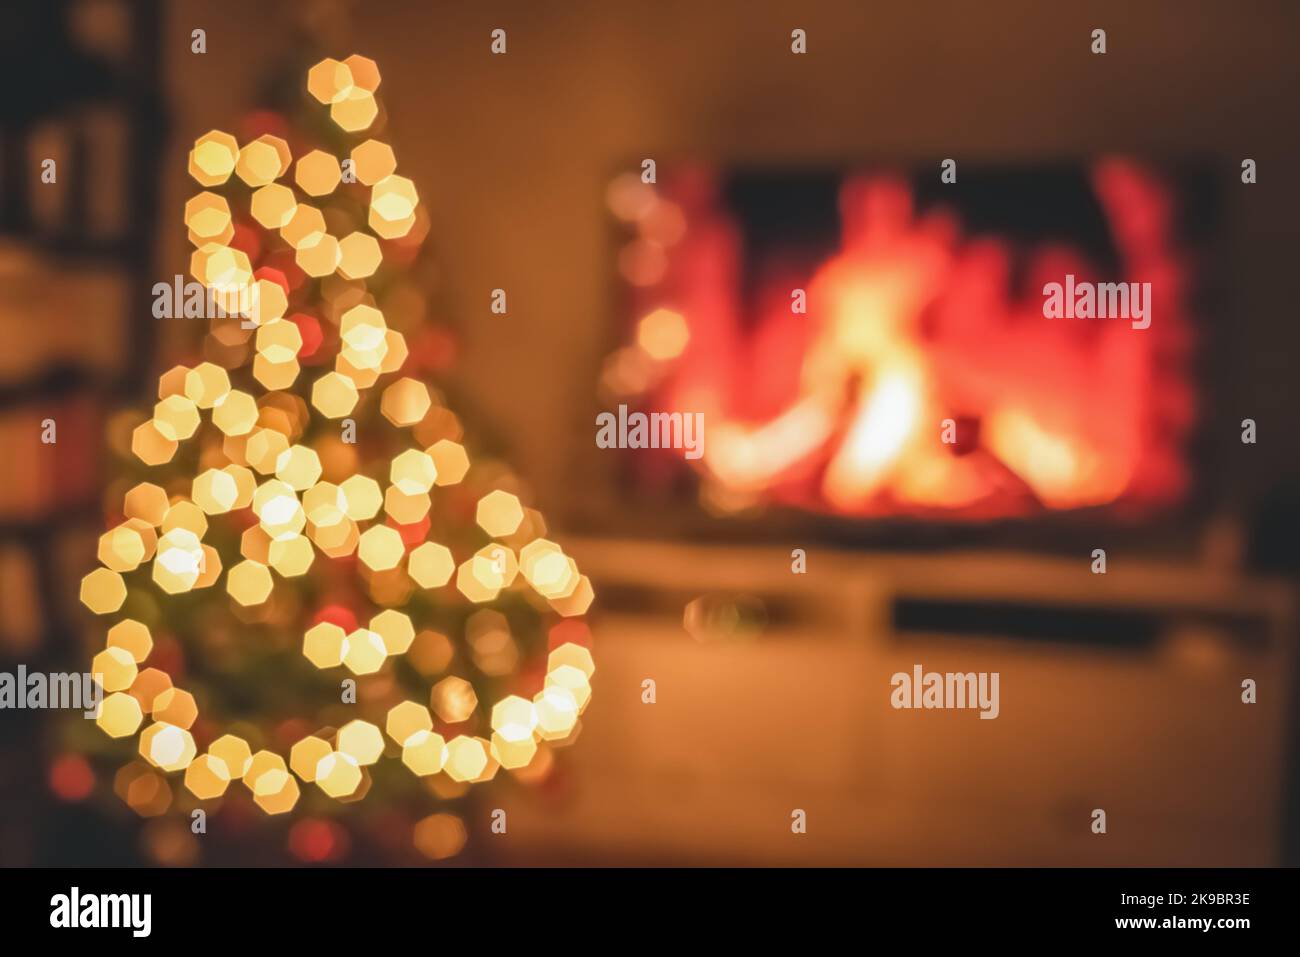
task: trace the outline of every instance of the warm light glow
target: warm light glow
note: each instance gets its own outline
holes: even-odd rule
[[[728,268],[698,268],[699,263],[730,263],[739,253],[732,230],[679,236],[679,247],[697,269],[674,271],[673,310],[655,308],[636,325],[636,348],[656,361],[636,376],[612,375],[628,362],[607,365],[606,385],[620,394],[651,393],[656,408],[700,409],[709,425],[703,460],[705,501],[722,509],[767,501],[854,515],[913,514],[982,518],[1103,505],[1126,497],[1154,503],[1176,500],[1187,483],[1180,445],[1192,412],[1188,381],[1168,355],[1186,345],[1186,311],[1182,263],[1168,220],[1165,187],[1135,165],[1113,160],[1094,168],[1094,191],[1119,245],[1123,280],[1150,280],[1163,315],[1150,329],[1133,329],[1129,322],[1044,319],[1040,276],[1055,276],[1066,253],[1046,246],[1023,252],[1028,279],[1017,289],[1010,266],[1023,251],[995,235],[967,241],[953,212],[940,206],[918,215],[906,184],[886,176],[847,180],[841,190],[842,246],[804,282],[805,312],[793,310],[788,299],[751,318],[737,314],[734,290],[721,284]],[[659,200],[634,213],[636,188],[621,181],[609,197],[618,216],[639,222]]]

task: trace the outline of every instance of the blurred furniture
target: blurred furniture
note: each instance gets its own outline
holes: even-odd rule
[[[1290,586],[1219,570],[1110,556],[1110,573],[1093,575],[1089,560],[1011,553],[888,554],[808,549],[807,574],[792,574],[789,549],[586,539],[568,544],[598,591],[596,692],[577,745],[566,756],[567,782],[545,799],[510,802],[511,859],[826,865],[1269,865],[1280,856],[1289,682],[1294,665],[1295,603]],[[928,671],[999,671],[1001,716],[982,721],[974,711],[893,710],[890,677],[919,663]],[[685,633],[680,609],[701,593],[757,596],[767,610],[767,628],[749,639],[696,640]],[[1092,809],[1107,811],[1107,835],[1090,833]],[[808,834],[791,834],[791,811],[807,811]],[[1241,702],[1244,678],[1258,682],[1258,704]],[[642,704],[641,681],[657,681],[657,703]]]
[[[48,655],[67,651],[66,584],[84,573],[70,566],[86,556],[66,547],[70,536],[98,532],[102,448],[107,414],[116,401],[136,395],[154,361],[157,325],[150,308],[159,189],[159,165],[166,132],[160,92],[160,7],[154,0],[44,0],[14,4],[6,9],[0,60],[9,96],[0,126],[0,333],[0,438],[8,452],[0,494],[0,592],[7,612],[0,624],[0,652],[27,653],[39,642]],[[54,420],[58,441],[43,444],[44,421]]]

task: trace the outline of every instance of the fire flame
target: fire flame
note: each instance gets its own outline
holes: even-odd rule
[[[847,180],[841,189],[841,248],[802,283],[795,268],[767,277],[753,316],[743,316],[739,298],[741,235],[704,189],[684,202],[689,231],[673,251],[666,277],[647,293],[677,310],[657,309],[642,325],[641,347],[659,370],[652,397],[657,407],[701,410],[708,427],[702,466],[708,486],[730,502],[772,502],[854,515],[927,514],[980,518],[1128,502],[1150,505],[1178,500],[1188,480],[1182,449],[1194,410],[1186,363],[1190,345],[1186,269],[1175,247],[1172,199],[1159,180],[1135,164],[1114,159],[1097,165],[1091,180],[1110,227],[1124,280],[1151,282],[1151,327],[1137,330],[1124,320],[1045,319],[1041,289],[1067,273],[1107,282],[1081,254],[1061,243],[1017,251],[1000,237],[965,237],[955,214],[941,209],[917,216],[908,186],[886,175]],[[807,315],[791,311],[791,288],[807,285]],[[1013,293],[1012,270],[1024,266],[1023,293]]]

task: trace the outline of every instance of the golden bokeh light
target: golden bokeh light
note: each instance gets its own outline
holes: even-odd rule
[[[660,308],[645,316],[637,325],[637,340],[640,347],[655,360],[665,361],[675,358],[683,352],[689,341],[689,328],[683,316],[679,313],[668,309]]]
[[[348,634],[342,649],[342,662],[352,673],[360,675],[373,674],[381,668],[387,656],[387,651],[381,636],[369,629],[359,628]]]
[[[288,224],[296,211],[298,203],[292,189],[281,184],[269,184],[257,190],[253,195],[251,201],[251,214],[260,225],[269,230],[280,230]]]
[[[178,594],[191,590],[199,579],[205,558],[199,536],[189,529],[178,527],[165,532],[159,539],[157,552],[152,567],[152,579],[161,589],[169,594]]]
[[[401,427],[411,426],[422,420],[427,413],[432,403],[428,388],[425,384],[413,378],[403,377],[390,384],[384,391],[381,402],[381,412],[393,425]],[[429,455],[430,460],[434,467],[435,477],[438,470],[436,463]]]
[[[321,414],[330,419],[341,418],[351,413],[358,402],[359,394],[356,386],[351,379],[336,372],[328,372],[313,384],[311,394],[311,402]]]
[[[301,333],[297,324],[280,318],[267,322],[263,322],[257,330],[255,342],[258,353],[272,363],[284,363],[295,360],[303,344]]]
[[[226,370],[210,362],[204,362],[187,371],[184,382],[184,395],[196,404],[199,409],[212,409],[232,388]]]
[[[216,186],[226,182],[235,169],[239,154],[238,144],[234,137],[220,131],[212,130],[197,139],[189,155],[189,174],[204,187]]]
[[[254,800],[263,811],[270,815],[283,814],[293,809],[300,797],[300,789],[295,778],[290,775],[286,769],[272,769],[261,775],[254,785]]]
[[[130,654],[137,664],[142,663],[147,659],[153,648],[153,641],[149,628],[142,622],[130,618],[119,621],[108,629],[106,640],[107,647],[121,648]]]
[[[535,695],[534,700],[538,720],[537,729],[538,735],[545,740],[559,740],[568,736],[572,731],[577,721],[579,713],[578,703],[570,690],[560,685],[549,685]]]
[[[495,490],[481,498],[477,505],[476,518],[477,522],[490,536],[501,538],[513,534],[523,520],[523,508],[517,497],[502,490]]]
[[[445,771],[452,780],[460,782],[473,781],[483,773],[488,764],[489,756],[486,749],[478,739],[462,735],[451,739],[446,746],[447,751]]]
[[[437,474],[435,481],[436,486],[454,485],[462,481],[468,471],[470,463],[467,452],[461,444],[447,439],[441,439],[425,450],[434,462]]]
[[[234,476],[223,470],[211,468],[201,473],[192,482],[191,495],[194,501],[207,515],[216,515],[226,513],[234,507],[239,497],[239,487]]]
[[[372,276],[380,266],[383,258],[381,249],[378,242],[374,237],[356,230],[339,240],[339,254],[338,271],[347,279],[363,279]]]
[[[298,204],[280,232],[281,238],[296,250],[302,249],[317,244],[327,233],[324,217],[320,210],[307,204]]]
[[[118,610],[126,599],[126,585],[120,574],[108,568],[99,568],[83,577],[80,587],[80,601],[95,614],[109,614]]]
[[[330,104],[330,118],[342,129],[348,132],[359,132],[370,127],[378,113],[378,105],[372,92],[354,87]]]
[[[396,609],[388,609],[372,617],[369,623],[369,629],[380,636],[387,655],[392,656],[405,654],[414,640],[415,632],[410,618],[404,613]]]
[[[531,701],[516,695],[511,695],[502,699],[494,705],[491,714],[491,726],[506,742],[519,742],[531,739],[538,722],[536,707]]]
[[[338,239],[327,233],[323,233],[311,244],[304,243],[298,247],[295,254],[295,262],[309,276],[319,278],[330,275],[338,268],[341,262],[342,253]]]
[[[322,759],[334,751],[329,742],[315,735],[310,735],[295,743],[290,750],[289,764],[291,769],[299,778],[308,783],[315,782],[318,768]]]
[[[352,475],[339,486],[346,500],[346,512],[349,518],[360,521],[372,519],[379,512],[383,499],[379,484],[371,477],[360,475]]]
[[[449,724],[457,724],[466,720],[473,714],[478,704],[477,695],[472,685],[464,679],[456,676],[450,676],[435,684],[430,693],[431,707],[441,720]]]
[[[446,744],[442,736],[426,729],[417,729],[406,737],[402,744],[402,762],[418,776],[426,776],[436,774],[443,770],[448,756]]]
[[[139,753],[154,766],[168,772],[174,772],[184,770],[196,756],[196,747],[192,736],[188,730],[163,722],[158,722],[148,726],[140,736]]]
[[[362,783],[362,772],[356,760],[350,756],[336,751],[332,751],[320,759],[317,766],[314,783],[325,793],[331,797],[341,799],[352,795]]]
[[[322,150],[316,149],[305,154],[298,159],[295,171],[295,182],[301,190],[310,196],[317,197],[324,196],[332,192],[339,184],[341,175],[339,162],[334,156]]]
[[[291,161],[291,154],[287,143],[282,139],[267,134],[261,136],[247,144],[241,149],[235,168],[236,175],[247,185],[254,188],[264,187],[280,177],[286,172]]]
[[[155,720],[168,723],[184,729],[190,729],[198,716],[198,708],[193,696],[190,692],[173,687],[161,691],[154,699],[151,711]]]
[[[133,432],[131,444],[132,452],[146,465],[155,466],[165,464],[171,460],[178,448],[177,441],[163,434],[152,420],[141,423]]]
[[[332,58],[326,58],[310,68],[307,75],[307,90],[320,104],[329,105],[340,99],[353,89],[354,82],[351,70],[343,63]]]
[[[252,396],[240,390],[229,390],[217,400],[212,412],[212,421],[226,436],[243,436],[251,432],[257,420],[257,409],[256,402]]]
[[[467,840],[467,832],[461,819],[451,814],[439,813],[424,818],[415,825],[412,838],[415,846],[424,856],[432,860],[443,860],[455,856],[461,852]]]
[[[213,759],[222,762],[225,766],[228,777],[232,780],[242,779],[252,764],[252,753],[248,742],[234,734],[225,734],[212,742],[208,750]]]
[[[594,676],[595,666],[593,658],[589,649],[581,645],[571,642],[567,642],[553,649],[548,656],[547,665],[548,671],[553,671],[562,666],[570,666],[578,669],[589,679]]]
[[[549,773],[555,746],[576,740],[595,668],[589,649],[569,641],[545,653],[546,619],[585,613],[593,598],[590,582],[547,534],[541,514],[521,505],[518,480],[494,459],[480,462],[474,488],[453,488],[471,475],[463,424],[426,379],[443,368],[443,347],[425,334],[433,303],[408,267],[431,224],[414,182],[401,174],[385,136],[378,65],[366,56],[320,61],[308,71],[307,91],[347,136],[286,133],[304,151],[293,157],[288,140],[256,129],[285,129],[269,112],[250,117],[253,138],[241,147],[232,135],[215,129],[196,139],[188,157],[189,176],[200,185],[181,196],[190,273],[205,294],[201,327],[184,358],[159,376],[156,400],[116,418],[113,448],[129,445],[134,471],[155,481],[113,480],[110,498],[120,498],[122,519],[112,519],[95,544],[99,566],[80,581],[80,600],[93,614],[116,615],[90,665],[105,694],[94,720],[108,738],[135,738],[138,754],[114,776],[114,789],[141,818],[190,811],[198,801],[246,809],[248,797],[227,792],[240,779],[264,814],[319,813],[319,794],[302,801],[301,781],[346,805],[390,786],[387,771],[369,768],[396,755],[420,780],[406,788],[452,801],[505,768],[530,785]],[[346,668],[345,675],[284,674],[285,687],[309,675],[327,696],[316,719],[263,713],[208,683],[257,649],[279,656],[300,635],[302,656],[316,669]],[[435,861],[459,853],[468,835],[460,817],[435,813],[414,825],[414,846]],[[661,360],[681,353],[689,340],[664,309],[638,326],[640,349]],[[354,714],[339,709],[328,686],[357,675]],[[428,689],[428,708],[402,690],[414,676]],[[145,837],[160,864],[182,858]],[[458,565],[449,547],[427,538],[439,537],[470,557]],[[184,315],[200,316],[187,292]]]
[[[384,745],[383,738],[379,728],[373,724],[360,719],[356,719],[347,723],[339,730],[337,738],[337,750],[353,759],[359,765],[364,766],[376,763],[383,753]]]
[[[160,486],[147,482],[141,482],[128,491],[124,498],[124,514],[129,518],[135,518],[146,522],[150,525],[156,527],[161,525],[169,504],[166,493]]]
[[[184,779],[185,787],[200,800],[210,800],[223,796],[232,780],[226,762],[209,753],[195,758],[186,769]]]
[[[227,591],[235,601],[244,606],[251,606],[261,604],[269,597],[273,586],[272,578],[266,565],[250,560],[245,560],[232,567],[227,574]]]
[[[227,239],[226,232],[231,226],[231,214],[229,205],[225,198],[207,190],[194,196],[185,203],[184,222],[199,246],[207,242],[222,242]]]
[[[433,726],[431,714],[427,708],[413,701],[404,701],[390,708],[386,716],[385,729],[390,738],[399,745],[405,746],[415,733],[431,731]]]
[[[408,554],[407,571],[411,578],[422,588],[436,588],[445,585],[450,579],[455,570],[455,562],[449,549],[439,543],[431,542],[423,542]]]
[[[508,740],[499,733],[493,733],[490,745],[490,754],[501,766],[511,770],[517,770],[527,767],[537,754],[538,748],[536,740],[531,736],[525,739],[516,741]]]
[[[347,636],[342,628],[330,622],[321,622],[308,629],[304,635],[303,655],[319,669],[336,667],[342,664]]]
[[[109,569],[118,573],[133,571],[145,560],[146,550],[145,540],[140,530],[124,523],[104,533],[99,539],[97,553],[98,560]]]
[[[436,478],[436,468],[431,457],[417,449],[407,449],[393,458],[390,468],[390,480],[393,486],[409,496],[429,492],[433,486]]]
[[[319,480],[322,469],[319,457],[315,451],[309,447],[294,444],[279,454],[276,461],[276,477],[296,491],[304,491],[310,488]]]
[[[394,568],[400,563],[405,551],[400,534],[394,529],[387,526],[377,525],[371,527],[361,534],[358,546],[358,556],[365,565],[374,571],[382,571]]]
[[[109,736],[115,738],[130,736],[138,730],[143,721],[143,711],[138,701],[129,694],[119,691],[107,695],[100,704],[96,718],[97,726]]]
[[[369,139],[354,147],[350,153],[357,180],[364,185],[372,187],[396,171],[396,160],[391,146],[373,139]]]

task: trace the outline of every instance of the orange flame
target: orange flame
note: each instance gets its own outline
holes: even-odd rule
[[[690,233],[673,251],[669,273],[654,295],[677,304],[681,317],[659,310],[641,330],[641,347],[650,350],[671,334],[654,400],[663,407],[704,411],[707,436],[701,467],[717,499],[775,503],[849,514],[936,514],[978,518],[1117,503],[1164,504],[1180,498],[1188,481],[1182,449],[1194,405],[1186,365],[1190,342],[1185,271],[1174,252],[1171,199],[1156,178],[1126,161],[1100,163],[1092,181],[1111,228],[1125,280],[1151,282],[1151,328],[1135,330],[1128,321],[1044,319],[1039,289],[1069,272],[1088,277],[1096,270],[1065,246],[1042,246],[1029,252],[1024,296],[1011,295],[1011,244],[996,238],[964,238],[954,214],[940,210],[917,218],[907,186],[889,177],[848,180],[841,191],[842,243],[807,283],[808,315],[796,315],[789,306],[789,289],[800,284],[796,275],[770,277],[756,323],[742,323],[738,298],[740,236],[731,220],[701,190],[687,208]]]

